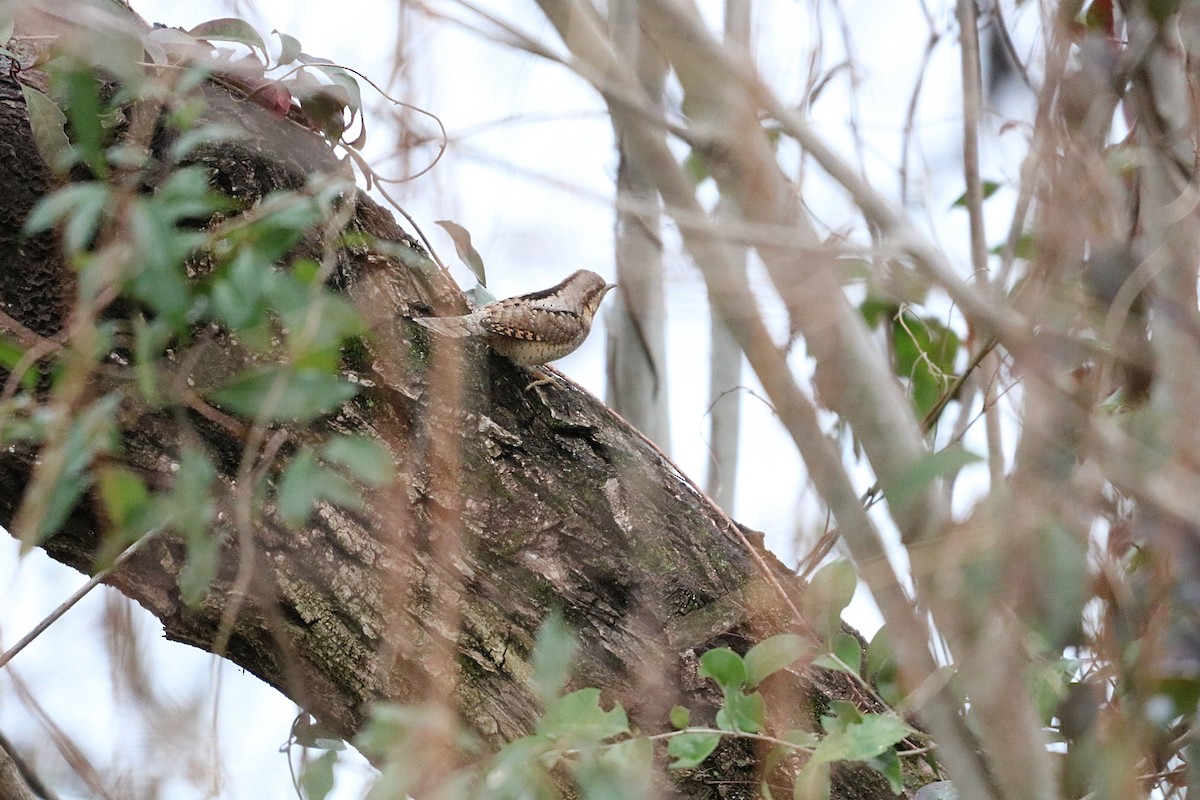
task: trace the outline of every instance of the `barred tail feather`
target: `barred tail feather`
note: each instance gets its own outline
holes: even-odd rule
[[[413,321],[443,336],[458,338],[483,334],[484,330],[473,316],[445,317],[426,317],[414,318]]]

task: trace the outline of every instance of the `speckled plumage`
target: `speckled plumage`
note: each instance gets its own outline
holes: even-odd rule
[[[455,337],[476,336],[490,346],[494,351],[520,365],[531,366],[543,364],[564,357],[579,347],[589,334],[593,318],[604,296],[613,286],[596,273],[586,270],[579,270],[554,287],[489,303],[466,315],[454,317],[422,317],[414,321],[440,334]]]

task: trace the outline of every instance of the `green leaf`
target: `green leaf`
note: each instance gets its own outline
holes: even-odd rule
[[[334,766],[337,760],[337,752],[328,751],[306,765],[300,777],[300,786],[305,800],[325,800],[334,787]]]
[[[565,695],[552,704],[537,725],[537,734],[556,740],[564,740],[574,746],[581,744],[599,742],[629,731],[628,721],[623,707],[617,702],[610,711],[604,711],[599,705],[600,693],[599,688],[586,688]]]
[[[434,223],[444,229],[454,242],[458,256],[476,277],[480,284],[487,286],[486,274],[483,259],[473,245],[470,232],[462,226],[450,220],[439,220]]]
[[[866,676],[875,686],[877,691],[886,703],[893,706],[900,702],[902,698],[899,682],[898,664],[891,644],[888,629],[886,625],[879,629],[867,648],[866,661]]]
[[[288,34],[283,33],[277,30],[271,32],[279,37],[281,46],[281,52],[279,56],[277,64],[281,66],[295,62],[302,51],[302,45],[298,39]]]
[[[704,653],[700,659],[700,666],[698,673],[700,677],[709,677],[716,681],[722,688],[727,690],[739,688],[745,684],[747,679],[747,672],[745,664],[741,656],[728,648],[715,648]]]
[[[895,369],[897,376],[908,381],[914,405],[919,415],[924,416],[935,406],[942,393],[952,382],[960,343],[957,333],[936,319],[919,317],[905,309],[893,316],[892,341],[895,354]]]
[[[872,639],[867,649],[867,677],[876,678],[882,675],[893,675],[897,667],[897,663],[894,649],[891,644],[889,630],[886,625],[880,628]]]
[[[894,714],[865,714],[859,722],[831,730],[821,742],[812,756],[812,760],[817,762],[850,761],[866,761],[881,755],[884,751],[915,732],[910,726]]]
[[[6,43],[12,38],[15,25],[13,14],[13,8],[7,6],[0,9],[0,43]]]
[[[808,749],[812,749],[819,745],[820,738],[817,734],[811,731],[795,729],[786,732],[780,738],[799,748]]]
[[[968,451],[959,444],[954,443],[941,450],[921,457],[901,476],[893,484],[880,483],[883,493],[893,511],[899,511],[918,498],[928,485],[946,473],[954,471],[975,462],[982,461],[980,457]]]
[[[54,451],[42,454],[43,464],[57,463],[57,473],[53,475],[43,513],[35,530],[27,534],[22,541],[21,551],[25,552],[44,541],[60,529],[83,494],[93,483],[89,468],[96,454],[113,452],[118,444],[114,418],[121,398],[114,394],[102,398],[87,408],[72,421],[63,440],[54,446]]]
[[[191,36],[201,39],[239,43],[251,48],[259,50],[266,57],[267,48],[264,41],[258,32],[246,21],[236,18],[218,18],[201,23],[186,32]]]
[[[762,731],[765,724],[765,702],[759,691],[747,695],[739,689],[726,689],[723,706],[718,711],[716,717],[717,727],[725,730],[755,733]]]
[[[356,478],[369,485],[378,486],[388,483],[395,478],[395,465],[391,453],[379,442],[361,435],[346,434],[330,437],[321,447],[321,457],[325,460],[342,466],[349,470]]]
[[[67,117],[58,106],[44,93],[25,84],[21,85],[33,139],[43,160],[52,170],[61,171],[74,160],[75,154],[65,131]]]
[[[621,800],[657,796],[653,789],[653,742],[644,736],[623,741],[608,747],[592,749],[585,752],[574,771],[576,784],[579,788],[583,800]]]
[[[841,630],[841,613],[852,599],[857,586],[857,579],[852,565],[847,560],[837,560],[822,567],[812,578],[802,597],[802,611],[805,618],[819,634],[828,639]]]
[[[295,420],[304,424],[331,412],[356,394],[358,388],[335,375],[311,369],[292,370],[285,366],[275,365],[242,373],[211,396],[215,402],[248,418],[275,420]]]
[[[71,184],[50,194],[39,201],[25,221],[24,229],[27,234],[35,234],[49,229],[65,219],[64,243],[70,253],[78,253],[91,244],[104,210],[111,204],[111,190],[107,184],[99,182],[82,182]]]
[[[71,139],[80,156],[97,178],[106,178],[108,171],[107,162],[104,150],[104,140],[107,135],[104,124],[105,112],[100,96],[101,89],[97,75],[92,68],[81,64],[64,62],[61,68],[50,70],[56,95],[64,100],[64,112],[70,123]]]
[[[189,445],[181,453],[173,484],[170,491],[156,499],[157,513],[169,527],[184,536],[186,545],[186,562],[180,576],[181,595],[188,606],[198,604],[215,578],[223,535],[214,528],[216,509],[213,497],[213,486],[216,479],[215,469],[205,453],[197,447]]]
[[[668,752],[675,760],[669,764],[669,769],[689,769],[697,766],[705,760],[716,748],[720,741],[720,735],[713,733],[684,733],[673,737],[668,740]]]
[[[683,163],[683,171],[691,180],[694,186],[698,186],[711,177],[708,161],[702,154],[695,150],[690,150]]]
[[[1001,186],[1000,182],[985,179],[982,183],[982,196],[984,200],[990,198]],[[965,190],[952,204],[952,207],[966,207],[967,203],[967,194]]]
[[[844,633],[837,633],[831,640],[832,655],[823,655],[814,660],[815,664],[822,667],[848,673],[856,676],[860,674],[861,666],[862,650],[858,641],[854,636]]]
[[[828,733],[840,732],[850,725],[861,723],[863,718],[858,708],[854,703],[844,700],[834,700],[829,703],[829,714],[821,715],[820,722],[823,729]]]
[[[877,771],[886,778],[893,793],[898,796],[904,791],[903,774],[900,759],[894,748],[887,748],[879,755],[867,761],[868,766]]]
[[[289,526],[297,528],[305,524],[317,502],[326,501],[348,508],[358,508],[361,504],[361,497],[354,487],[341,475],[318,462],[315,451],[308,447],[303,447],[282,472],[277,493],[277,506],[280,517]]]
[[[210,124],[198,124],[194,127],[189,127],[183,130],[178,137],[170,146],[168,154],[171,161],[177,162],[185,159],[201,147],[245,138],[247,134],[244,130],[232,124],[214,123]]]
[[[504,746],[489,765],[482,781],[488,791],[480,796],[502,800],[557,800],[561,797],[547,771],[544,761],[545,755],[551,748],[551,742],[544,736],[531,736],[519,739]],[[379,796],[379,800],[395,800],[404,794],[391,793]],[[465,794],[458,797],[472,796]]]
[[[532,679],[535,693],[543,708],[548,707],[559,695],[567,683],[571,666],[579,650],[574,633],[565,622],[560,611],[555,610],[548,616],[539,629],[530,660],[533,672]]]
[[[148,507],[150,496],[145,484],[138,475],[128,468],[115,464],[106,464],[95,471],[101,503],[109,522],[117,529],[128,528]]]
[[[171,527],[188,538],[208,538],[216,513],[212,490],[216,477],[216,471],[206,454],[197,447],[188,444],[181,454],[172,487],[166,497],[171,512],[169,517]]]
[[[0,335],[0,365],[12,372],[25,358],[27,351],[20,343],[4,335]],[[20,387],[27,392],[33,392],[37,386],[39,375],[39,371],[36,364],[26,364],[23,373],[19,379]],[[1,417],[5,412],[0,412]]]
[[[874,328],[885,320],[892,320],[899,312],[900,308],[898,304],[891,300],[885,300],[869,295],[859,305],[859,312],[869,328]]]
[[[346,96],[345,105],[355,111],[362,108],[361,91],[356,80],[344,69],[327,59],[316,57],[302,53],[297,56],[298,60],[315,68],[321,72],[338,86]]]
[[[830,796],[830,780],[828,764],[823,762],[819,762],[814,758],[810,758],[797,777],[793,789],[793,800],[827,800]]]
[[[690,726],[691,714],[690,710],[685,707],[678,705],[674,705],[670,711],[669,718],[671,725],[676,729],[682,729]]]
[[[754,646],[745,654],[744,659],[747,677],[746,684],[749,688],[754,688],[769,675],[788,666],[808,654],[813,649],[808,639],[795,634],[778,634],[768,638]]]
[[[215,531],[207,535],[192,537],[187,540],[186,562],[180,573],[179,581],[180,593],[186,605],[196,607],[203,599],[216,576],[221,549],[222,539]]]
[[[134,356],[138,387],[147,402],[156,405],[161,402],[161,394],[159,386],[159,379],[155,366],[172,335],[171,327],[164,321],[156,319],[148,322],[140,315],[132,320],[135,336]]]

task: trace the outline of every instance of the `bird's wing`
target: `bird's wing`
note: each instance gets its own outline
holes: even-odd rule
[[[578,338],[581,323],[580,314],[567,309],[555,307],[556,303],[548,303],[540,299],[530,304],[524,296],[496,302],[485,307],[479,323],[485,331],[493,334],[522,340],[543,342],[552,345],[566,344]]]
[[[442,317],[424,317],[414,318],[413,321],[441,335],[457,338],[482,335],[485,331],[473,314],[464,316]]]

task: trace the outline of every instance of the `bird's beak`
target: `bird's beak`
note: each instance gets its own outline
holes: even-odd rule
[[[613,289],[617,288],[617,284],[614,283],[610,284],[606,284],[604,291],[604,294],[606,294]]]

